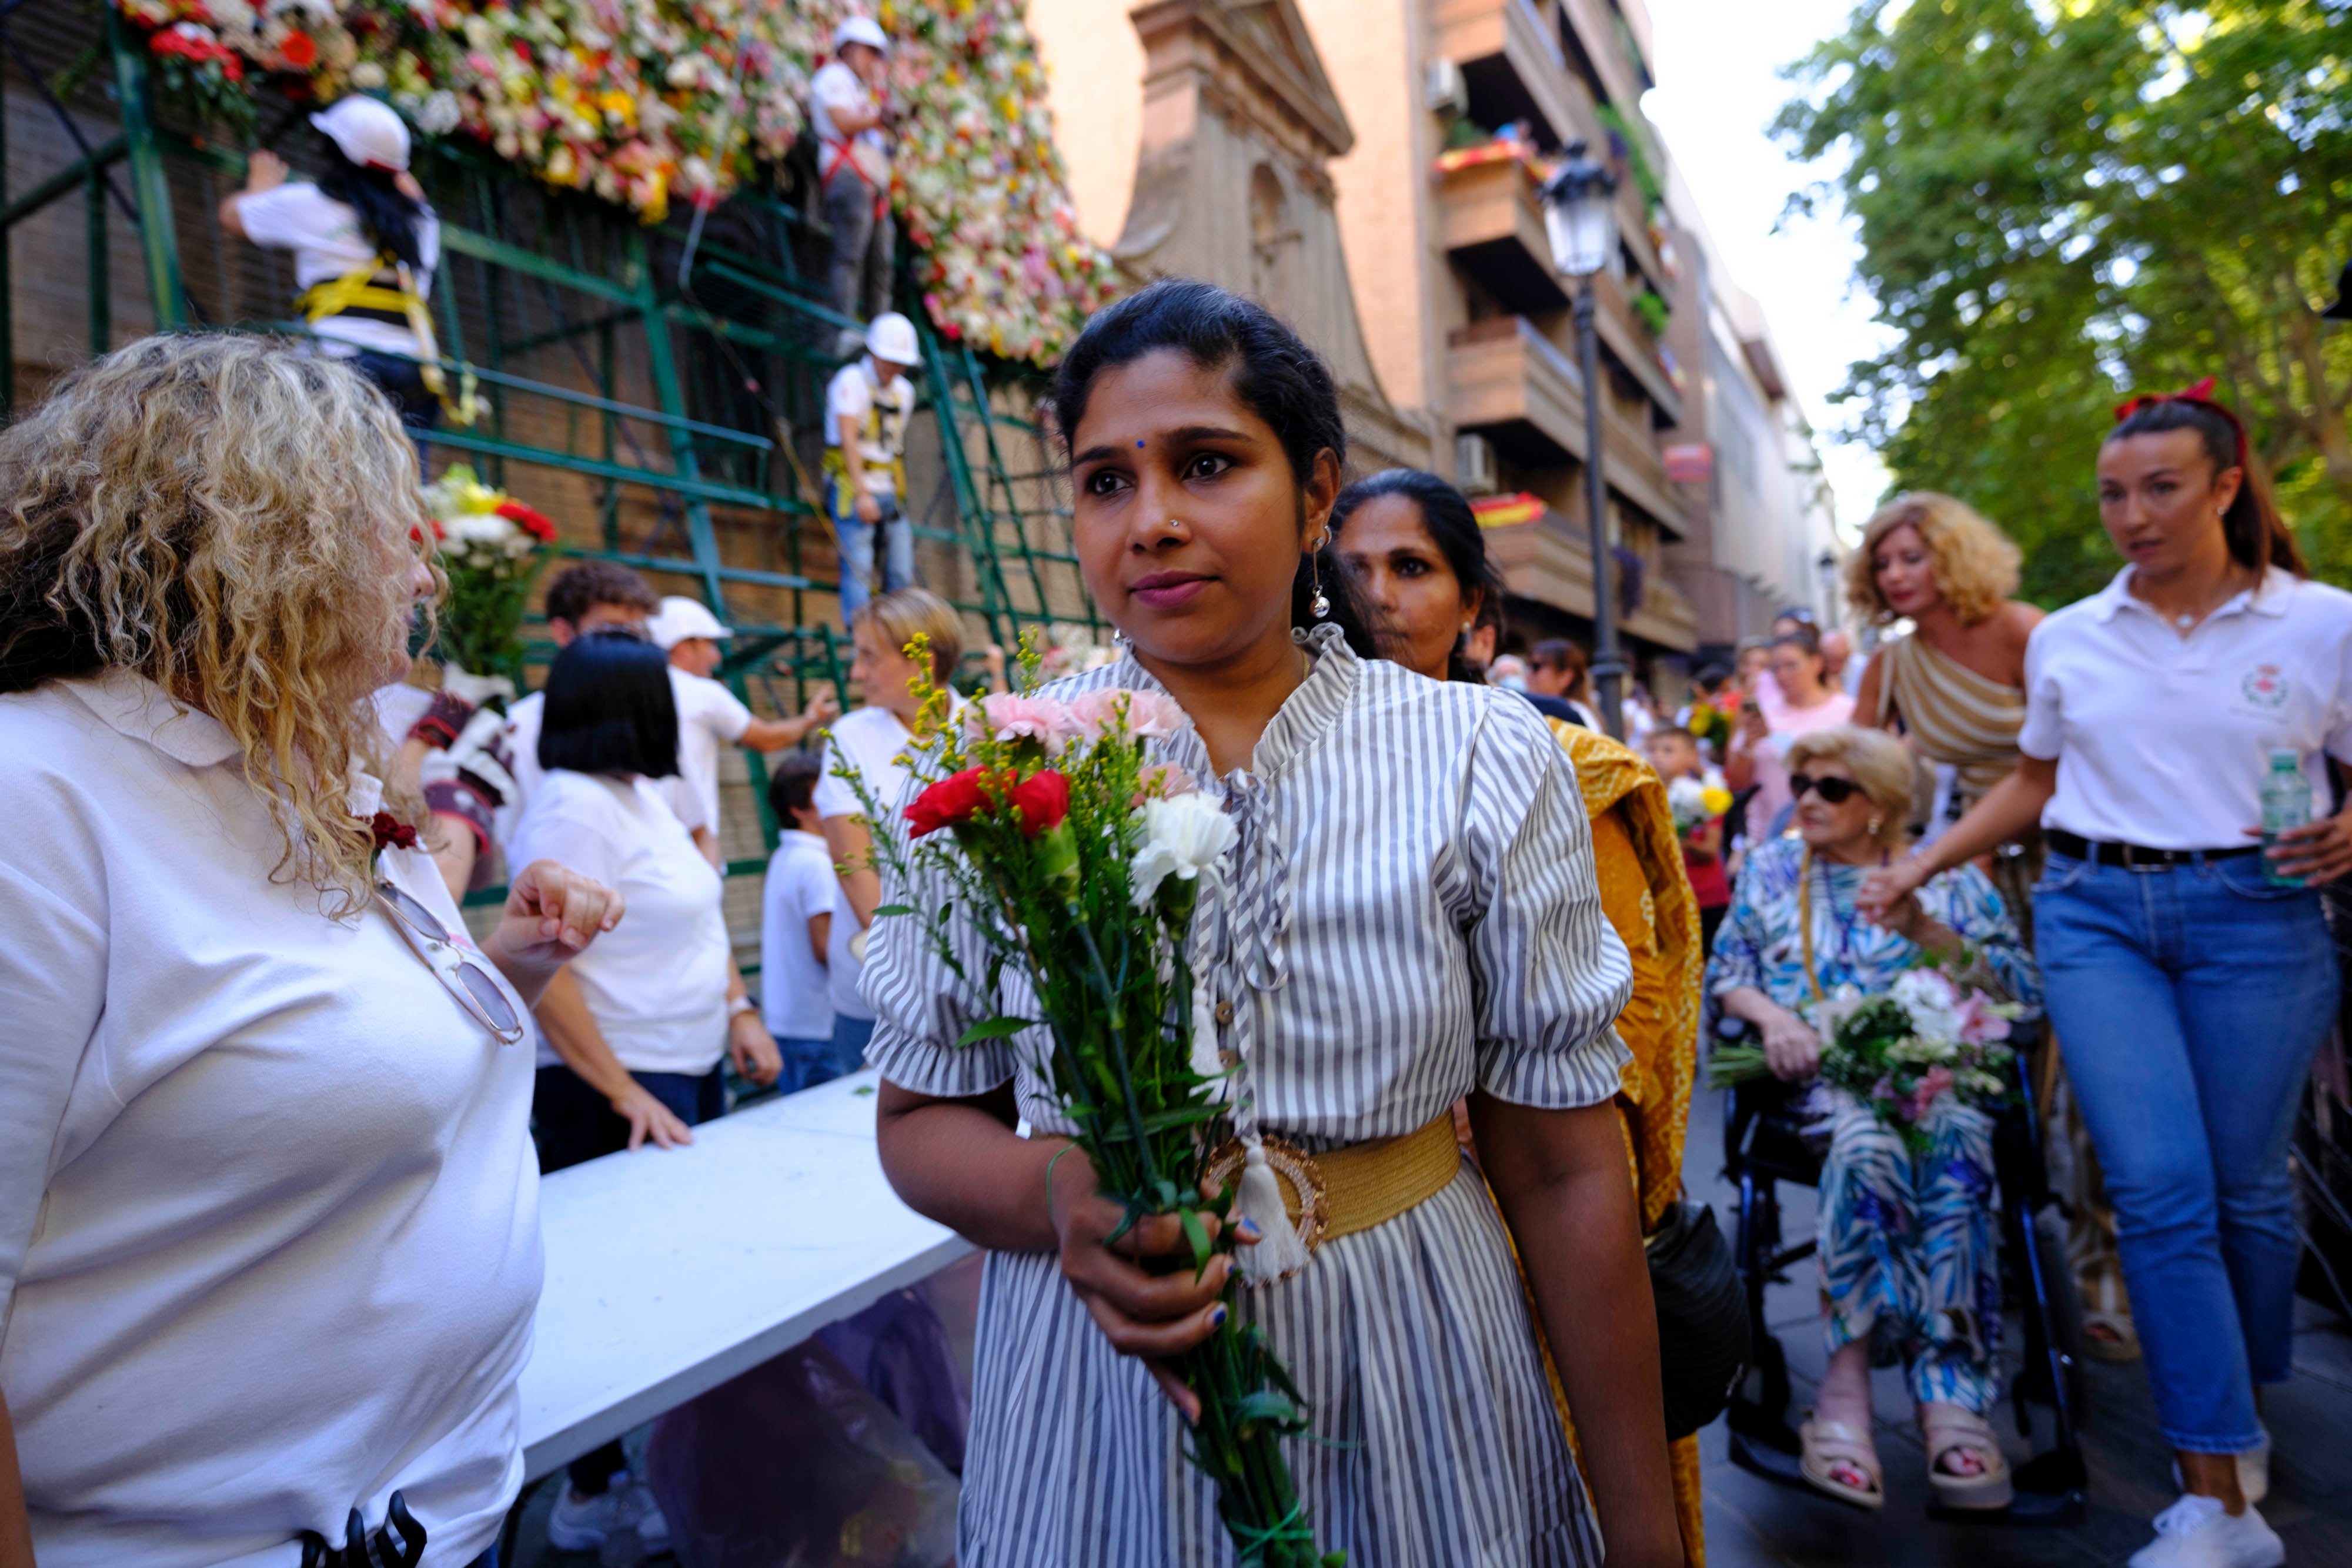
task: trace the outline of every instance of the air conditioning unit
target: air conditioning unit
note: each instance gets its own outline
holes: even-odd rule
[[[1427,71],[1425,96],[1426,107],[1430,111],[1459,118],[1468,112],[1468,96],[1466,83],[1458,66],[1449,58],[1442,57],[1431,62]]]
[[[1495,493],[1499,487],[1496,455],[1493,444],[1485,436],[1472,433],[1461,433],[1456,437],[1455,462],[1457,486],[1466,494],[1475,496]]]

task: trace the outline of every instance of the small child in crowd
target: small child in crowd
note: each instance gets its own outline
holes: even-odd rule
[[[835,894],[835,873],[813,801],[822,765],[815,752],[790,751],[778,759],[770,777],[768,795],[781,834],[767,872],[763,894],[761,986],[763,1018],[783,1060],[779,1087],[787,1093],[840,1076],[833,1052],[834,1015],[828,991],[827,948]]]
[[[1711,952],[1714,937],[1733,899],[1724,857],[1724,818],[1717,813],[1689,828],[1681,837],[1685,868],[1700,910],[1703,946]],[[1704,763],[1696,738],[1685,727],[1662,725],[1650,732],[1644,745],[1650,761],[1671,792],[1676,780],[1689,778],[1710,789],[1722,789],[1725,784],[1719,773]]]

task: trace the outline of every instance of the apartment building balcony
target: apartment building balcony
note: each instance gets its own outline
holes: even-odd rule
[[[1490,560],[1502,574],[1507,592],[1591,620],[1593,613],[1593,576],[1588,535],[1581,522],[1549,507],[1532,519],[1483,528]],[[1644,573],[1643,594],[1631,614],[1621,616],[1620,628],[1630,636],[1682,653],[1695,651],[1697,644],[1697,617],[1690,601],[1654,567]]]
[[[1504,308],[1518,314],[1543,314],[1561,308],[1570,298],[1553,264],[1535,175],[1523,159],[1505,153],[1438,172],[1437,204],[1444,246],[1453,261],[1486,288]]]
[[[1449,334],[1447,349],[1448,413],[1456,428],[1488,435],[1501,454],[1528,467],[1550,467],[1586,459],[1584,384],[1577,363],[1524,318],[1512,315],[1471,324]],[[1603,399],[1603,477],[1622,500],[1675,537],[1681,532],[1681,510],[1672,500],[1654,440],[1650,434],[1618,415]]]

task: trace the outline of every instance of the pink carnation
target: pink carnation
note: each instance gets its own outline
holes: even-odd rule
[[[1073,727],[1071,710],[1055,699],[1014,695],[992,695],[983,698],[979,706],[981,723],[1001,743],[1027,737],[1048,747],[1070,737]]]
[[[1915,1091],[1911,1120],[1925,1121],[1935,1101],[1953,1085],[1954,1076],[1948,1067],[1937,1065],[1929,1069],[1922,1077]]]
[[[1162,694],[1145,691],[1132,692],[1127,716],[1129,732],[1139,737],[1162,737],[1175,734],[1186,723],[1186,715],[1173,699]]]
[[[1140,777],[1143,794],[1150,798],[1171,799],[1192,792],[1196,787],[1194,780],[1181,767],[1169,763],[1159,763],[1145,768]]]

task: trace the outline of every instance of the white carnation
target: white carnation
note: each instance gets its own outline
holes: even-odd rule
[[[462,120],[462,108],[455,93],[446,89],[434,91],[425,98],[415,117],[419,128],[430,135],[445,135],[457,129]]]
[[[1162,881],[1171,873],[1185,881],[1194,880],[1236,841],[1239,833],[1218,802],[1202,794],[1186,794],[1169,799],[1153,799],[1144,802],[1145,840],[1134,864],[1134,902],[1139,906],[1151,901]]]
[[[1948,978],[1936,969],[1914,968],[1897,976],[1890,993],[1911,1017],[1914,1035],[1930,1040],[1948,1040],[1958,1039],[1962,1025],[1958,998]]]

